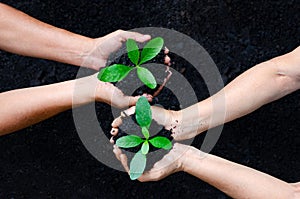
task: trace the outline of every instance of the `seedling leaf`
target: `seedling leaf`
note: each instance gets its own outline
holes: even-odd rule
[[[126,135],[128,136],[124,136],[118,139],[117,138],[116,145],[123,148],[129,148],[137,146],[143,142],[144,140],[138,136],[134,135]]]
[[[141,148],[141,150],[142,154],[146,155],[149,151],[149,144],[147,140],[143,143],[143,144]]]
[[[152,73],[146,68],[142,67],[138,67],[137,70],[137,74],[140,80],[147,86],[152,89],[154,89],[157,85],[156,81]]]
[[[128,74],[133,68],[125,65],[119,64],[114,64],[112,65],[102,69],[99,73],[98,75],[98,79],[104,82],[116,82],[120,81],[125,78]]]
[[[135,116],[138,123],[141,127],[145,127],[149,128],[150,125],[152,120],[152,113],[150,105],[146,97],[143,96],[139,98],[136,104],[136,116]]]
[[[146,139],[148,139],[150,135],[149,132],[148,128],[146,127],[142,127],[142,133]]]
[[[126,43],[127,50],[129,59],[136,65],[138,64],[140,54],[138,46],[134,39],[128,39]]]
[[[146,165],[146,155],[142,154],[141,149],[140,151],[136,153],[134,157],[132,159],[130,165],[130,179],[133,180],[134,180],[140,177],[143,173],[145,169]]]
[[[168,139],[166,137],[158,136],[156,137],[155,137],[149,140],[149,141],[154,147],[158,148],[162,148],[168,150],[172,148],[172,142]]]
[[[144,47],[141,54],[141,59],[139,65],[140,65],[154,58],[161,50],[163,46],[164,42],[164,40],[160,37],[156,37],[148,42]]]

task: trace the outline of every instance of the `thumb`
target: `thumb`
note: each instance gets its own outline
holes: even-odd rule
[[[136,105],[136,104],[138,100],[141,96],[136,96],[132,97],[134,96],[129,96],[128,102],[129,100],[129,106],[133,106]],[[142,96],[146,97],[149,102],[152,102],[153,97],[151,96],[153,95],[147,94],[143,94]]]

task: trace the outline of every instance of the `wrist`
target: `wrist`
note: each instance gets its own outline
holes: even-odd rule
[[[192,172],[194,167],[199,167],[199,166],[204,160],[207,154],[191,146],[189,146],[189,148],[183,156],[181,161],[182,167],[182,171],[189,173],[191,173]]]
[[[86,37],[79,35],[75,35],[74,38],[70,39],[69,43],[72,43],[70,47],[71,48],[66,48],[64,54],[65,54],[66,62],[69,64],[80,66],[89,67],[87,68],[95,69],[94,63],[96,63],[96,59],[91,61],[91,55],[94,49],[95,49],[96,43],[94,39]]]
[[[209,126],[210,119],[211,117],[210,104],[207,103],[207,100],[206,100],[181,110],[181,113],[182,121],[189,121],[189,123],[197,125],[196,126],[195,133],[198,134],[199,134],[207,130],[208,130]]]
[[[73,106],[78,106],[92,102],[96,100],[96,98],[97,84],[98,80],[95,74],[90,76],[85,77],[78,79],[72,81],[74,81],[73,96]]]
[[[105,67],[108,57],[103,51],[103,42],[102,38],[98,38],[94,39],[85,37],[85,38],[82,42],[81,49],[77,55],[75,55],[79,58],[78,60],[79,65],[82,66],[92,69],[97,70],[97,72],[100,68]],[[106,53],[110,54],[107,52],[106,52]]]

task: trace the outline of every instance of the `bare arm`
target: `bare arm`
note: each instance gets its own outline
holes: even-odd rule
[[[177,140],[181,140],[191,138],[208,129],[243,116],[251,112],[268,103],[278,99],[300,88],[300,47],[291,52],[282,56],[273,59],[269,61],[264,62],[253,67],[236,78],[219,92],[211,97],[207,99],[178,112],[171,111],[169,115],[166,111],[162,114],[160,108],[154,108],[154,118],[161,124],[166,126],[166,128],[171,128],[176,125],[177,129],[173,129],[173,137]],[[176,124],[176,120],[181,122],[180,124]]]
[[[37,20],[19,11],[4,4],[0,3],[0,49],[23,55],[49,59],[76,65],[80,66],[84,63],[84,66],[98,70],[100,67],[104,67],[109,55],[120,48],[123,42],[130,38],[134,39],[139,42],[144,42],[150,39],[150,35],[143,35],[139,33],[119,30],[100,38],[93,39],[72,33],[65,30],[54,27]],[[98,81],[95,76],[50,85],[31,88],[20,89],[6,92],[0,94],[0,103],[3,105],[0,111],[0,135],[6,134],[28,126],[43,120],[72,107],[72,106],[79,106],[95,100],[111,104],[118,107],[124,107],[130,104],[134,104],[136,98],[124,96],[123,93],[111,84]],[[74,97],[74,92],[75,83],[78,95]]]
[[[95,101],[98,101],[108,103],[118,107],[127,107],[136,103],[137,97],[124,96],[122,92],[110,83],[106,83],[99,81],[95,75],[79,79],[43,86],[28,88],[14,90],[2,93],[0,93],[0,102],[1,106],[0,113],[0,136],[23,128],[39,122],[59,113],[69,109],[75,106],[75,107]],[[75,88],[77,92],[73,92]]]
[[[93,48],[94,43],[93,39],[76,34],[70,32],[47,24],[31,17],[24,13],[2,3],[0,3],[0,49],[15,53],[22,55],[43,58],[57,61],[80,66],[84,60],[84,56]]]
[[[194,149],[187,152],[187,156],[183,163],[183,171],[184,171],[210,184],[233,198],[248,198],[263,199],[268,198],[289,199],[300,198],[300,192],[298,187],[293,184],[290,184],[266,174],[253,169],[218,157],[210,154],[203,154],[198,150]]]
[[[139,42],[143,42],[150,39],[150,35],[143,35],[132,32],[119,30],[107,35],[103,37],[93,39],[88,37],[82,36],[50,25],[42,22],[24,13],[2,3],[0,3],[0,49],[15,53],[22,55],[47,59],[62,62],[79,66],[83,66],[97,70],[105,65],[109,55],[120,48],[123,42],[130,38],[134,39]]]
[[[300,199],[300,183],[289,184],[269,175],[250,168],[218,157],[210,154],[205,153],[193,147],[177,143],[175,143],[169,153],[156,163],[154,165],[152,169],[144,173],[138,180],[143,182],[148,181],[158,181],[176,172],[183,171],[188,173],[210,184],[233,198],[244,198],[263,199],[267,198],[284,199]],[[113,152],[121,163],[126,171],[129,172],[127,157],[115,144]],[[118,128],[122,123],[122,116],[114,120],[112,124],[112,129],[111,133],[114,138],[118,133]],[[126,115],[130,115],[134,113],[133,107],[125,111]],[[114,139],[111,139],[111,143],[114,144]]]
[[[180,171],[184,171],[210,184],[230,196],[234,198],[242,199],[246,198],[261,199],[271,198],[278,199],[300,199],[300,184],[298,183],[290,184],[273,177],[269,175],[250,168],[218,157],[213,155],[204,153],[193,147],[176,143],[171,151],[161,160],[155,164],[151,170],[144,173],[138,180],[143,182],[146,181],[157,181],[173,173]],[[115,147],[114,151],[119,160],[121,161],[125,169],[128,171],[127,160],[117,147]]]

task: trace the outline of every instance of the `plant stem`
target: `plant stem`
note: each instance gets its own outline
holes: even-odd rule
[[[172,74],[172,71],[171,73],[169,65],[166,65],[166,69],[165,72],[169,74],[165,77],[163,82],[157,90],[153,95],[153,97],[155,97],[161,92],[163,88],[166,84],[170,78]]]

